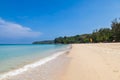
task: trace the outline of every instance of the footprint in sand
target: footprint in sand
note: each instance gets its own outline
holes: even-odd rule
[[[119,72],[119,70],[113,70],[113,72]]]

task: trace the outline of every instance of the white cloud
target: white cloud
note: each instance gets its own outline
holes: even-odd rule
[[[39,37],[41,33],[39,32],[33,31],[31,28],[22,26],[22,25],[11,22],[6,21],[1,18],[0,19],[0,38],[11,38],[15,39],[16,38],[34,38]]]

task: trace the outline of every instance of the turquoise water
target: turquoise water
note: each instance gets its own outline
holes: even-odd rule
[[[41,59],[50,55],[54,53],[59,51],[64,50],[69,46],[67,45],[52,45],[54,44],[46,45],[48,44],[44,45],[34,45],[30,44],[32,45],[0,45],[0,74],[16,69],[25,65],[33,62],[37,60]]]

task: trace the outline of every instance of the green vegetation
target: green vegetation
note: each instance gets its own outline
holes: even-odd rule
[[[120,42],[120,23],[116,18],[112,23],[112,27],[111,25],[112,29],[113,37],[116,42]],[[120,18],[119,19],[120,21]]]
[[[90,43],[105,42],[120,42],[120,22],[117,20],[120,20],[120,19],[116,19],[112,22],[111,27],[112,28],[102,28],[98,30],[93,31],[93,33],[89,34],[85,34],[79,35],[68,37],[67,36],[63,37],[56,38],[54,41],[56,43],[68,44],[71,43]]]
[[[66,37],[61,37],[57,38],[54,40],[56,44],[57,43],[67,44],[72,43],[84,43],[89,42],[90,34],[82,34],[84,35],[79,35],[68,37],[64,36]]]
[[[112,22],[111,27],[112,28],[101,28],[97,30],[93,31],[93,33],[89,34],[85,34],[73,36],[68,36],[70,37],[67,36],[55,38],[55,40],[43,41],[34,42],[34,44],[47,44],[45,43],[49,44],[53,44],[54,43],[59,44],[63,44],[78,43],[91,43],[106,42],[120,42],[120,22],[119,21],[120,19],[116,19]]]

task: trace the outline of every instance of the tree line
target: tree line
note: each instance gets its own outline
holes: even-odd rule
[[[85,34],[73,36],[68,36],[70,37],[67,36],[55,38],[54,43],[57,43],[55,44],[59,43],[63,44],[78,43],[91,43],[106,42],[120,42],[120,20],[119,22],[120,19],[116,19],[112,21],[111,28],[102,28],[94,30],[91,34]]]

